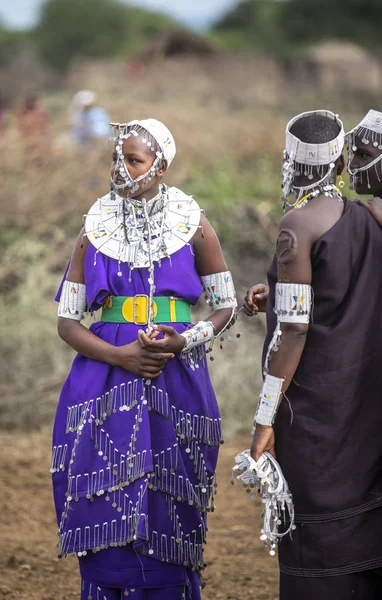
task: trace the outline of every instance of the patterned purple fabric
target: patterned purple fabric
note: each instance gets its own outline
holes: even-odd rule
[[[182,584],[187,584],[189,569],[200,570],[203,566],[203,547],[206,531],[206,512],[212,508],[215,485],[214,477],[221,434],[221,425],[217,403],[209,377],[206,358],[203,350],[194,370],[178,355],[167,364],[161,376],[149,384],[127,371],[77,355],[61,393],[54,426],[52,466],[54,494],[57,516],[60,527],[59,554],[78,553],[81,562],[87,565],[86,579],[92,582],[92,561],[104,556],[103,565],[112,570],[110,561],[124,564],[130,560],[132,548],[157,567],[175,565],[182,570]],[[129,270],[128,266],[95,251],[90,243],[85,260],[85,280],[89,307],[95,311],[109,294],[129,296],[149,293],[148,269]],[[191,246],[186,246],[155,267],[156,296],[180,296],[195,305],[203,289],[196,269]],[[119,346],[136,340],[139,326],[132,324],[96,323],[92,324],[91,331],[106,342]],[[174,328],[182,333],[189,325],[175,322]],[[111,586],[125,587],[117,575]],[[174,581],[174,572],[169,572],[168,582]],[[117,549],[121,556],[114,553],[113,560],[109,551]],[[96,569],[98,574],[102,566],[97,563]],[[102,580],[104,587],[111,581]],[[192,598],[199,598],[196,590]]]

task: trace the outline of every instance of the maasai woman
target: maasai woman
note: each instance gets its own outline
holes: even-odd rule
[[[367,195],[371,194],[375,197],[370,200],[358,200],[358,203],[368,209],[381,227],[382,225],[382,113],[375,110],[370,110],[361,122],[347,134],[348,148],[348,170],[351,181],[351,186],[359,195]]]
[[[279,550],[281,600],[317,599],[336,600],[376,600],[382,598],[382,579],[376,571],[382,564],[380,533],[382,526],[382,406],[380,400],[382,385],[382,321],[380,314],[382,287],[382,272],[380,265],[382,238],[378,225],[362,207],[343,198],[334,181],[344,167],[342,153],[344,134],[342,124],[334,114],[323,111],[296,116],[287,126],[283,181],[285,200],[292,193],[298,198],[281,221],[275,258],[268,272],[270,290],[267,305],[267,337],[264,349],[264,382],[256,414],[252,456],[256,461],[266,449],[275,453],[293,495],[296,529],[280,541]],[[254,303],[260,308],[265,290],[260,288],[256,300],[251,290],[246,303],[247,313],[254,312]]]
[[[52,467],[54,492],[59,528],[59,555],[78,554],[82,579],[81,600],[116,600],[129,595],[135,600],[200,599],[199,573],[203,566],[203,549],[206,533],[206,512],[213,509],[216,464],[221,435],[219,412],[208,373],[205,347],[231,322],[236,304],[234,287],[216,235],[194,199],[180,191],[159,182],[175,155],[175,141],[168,128],[155,119],[111,125],[115,144],[111,173],[111,193],[98,200],[89,210],[59,294],[59,335],[78,352],[61,395],[54,426]],[[203,289],[214,312],[205,320],[192,327],[189,306],[196,303]],[[80,323],[86,306],[92,312],[102,307],[101,320],[87,329]]]

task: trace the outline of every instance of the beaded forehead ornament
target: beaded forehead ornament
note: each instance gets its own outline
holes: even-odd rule
[[[142,184],[146,186],[163,166],[163,158],[167,161],[168,167],[174,159],[176,152],[176,147],[174,138],[168,128],[158,120],[150,118],[141,121],[135,120],[128,123],[110,123],[110,130],[109,139],[115,142],[115,150],[117,157],[115,163],[115,167],[111,177],[111,192],[112,194],[127,187],[131,193],[137,192]],[[148,171],[135,179],[132,178],[125,162],[125,158],[123,154],[123,142],[131,137],[134,137],[141,140],[142,145],[150,149],[154,156],[153,163]]]
[[[371,188],[369,177],[369,170],[374,166],[378,181],[382,181],[382,113],[375,110],[370,110],[358,125],[346,134],[346,138],[348,153],[348,160],[347,167],[350,177],[351,187],[354,189],[356,182],[363,183],[363,173],[366,174],[368,188]],[[361,139],[362,143],[367,146],[371,144],[374,148],[378,148],[381,152],[377,157],[362,167],[356,168],[351,168],[352,154],[357,151],[357,140]]]
[[[290,206],[294,207],[301,199],[305,192],[324,186],[328,184],[335,166],[335,161],[341,156],[344,146],[345,134],[343,124],[339,117],[330,111],[324,110],[316,110],[302,113],[290,120],[286,127],[286,146],[284,152],[284,156],[282,170],[282,185],[284,206]],[[338,136],[332,140],[323,143],[315,144],[303,142],[290,131],[293,125],[302,118],[311,115],[320,115],[336,121],[340,129]],[[298,186],[294,185],[294,178],[301,175],[305,175],[309,180],[313,180],[317,174],[320,179],[309,185],[303,186]],[[288,199],[290,195],[294,195],[297,200],[293,203],[289,203]]]

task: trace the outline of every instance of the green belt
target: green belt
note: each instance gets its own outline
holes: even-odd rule
[[[103,308],[101,318],[101,322],[126,323],[133,323],[137,325],[143,325],[147,324],[148,320],[149,296],[141,294],[132,297],[118,296],[109,296],[103,304]],[[153,301],[154,318],[153,323],[167,323],[178,322],[191,323],[191,311],[190,304],[185,300],[178,298],[163,296],[154,296]]]

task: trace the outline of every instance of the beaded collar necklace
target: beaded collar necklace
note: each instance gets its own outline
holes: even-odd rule
[[[337,199],[340,203],[344,203],[343,197],[341,192],[337,186],[333,184],[328,184],[330,185],[320,186],[313,190],[308,194],[301,198],[293,207],[293,209],[298,209],[303,207],[307,205],[308,203],[319,195],[322,194],[328,197],[332,197]]]

